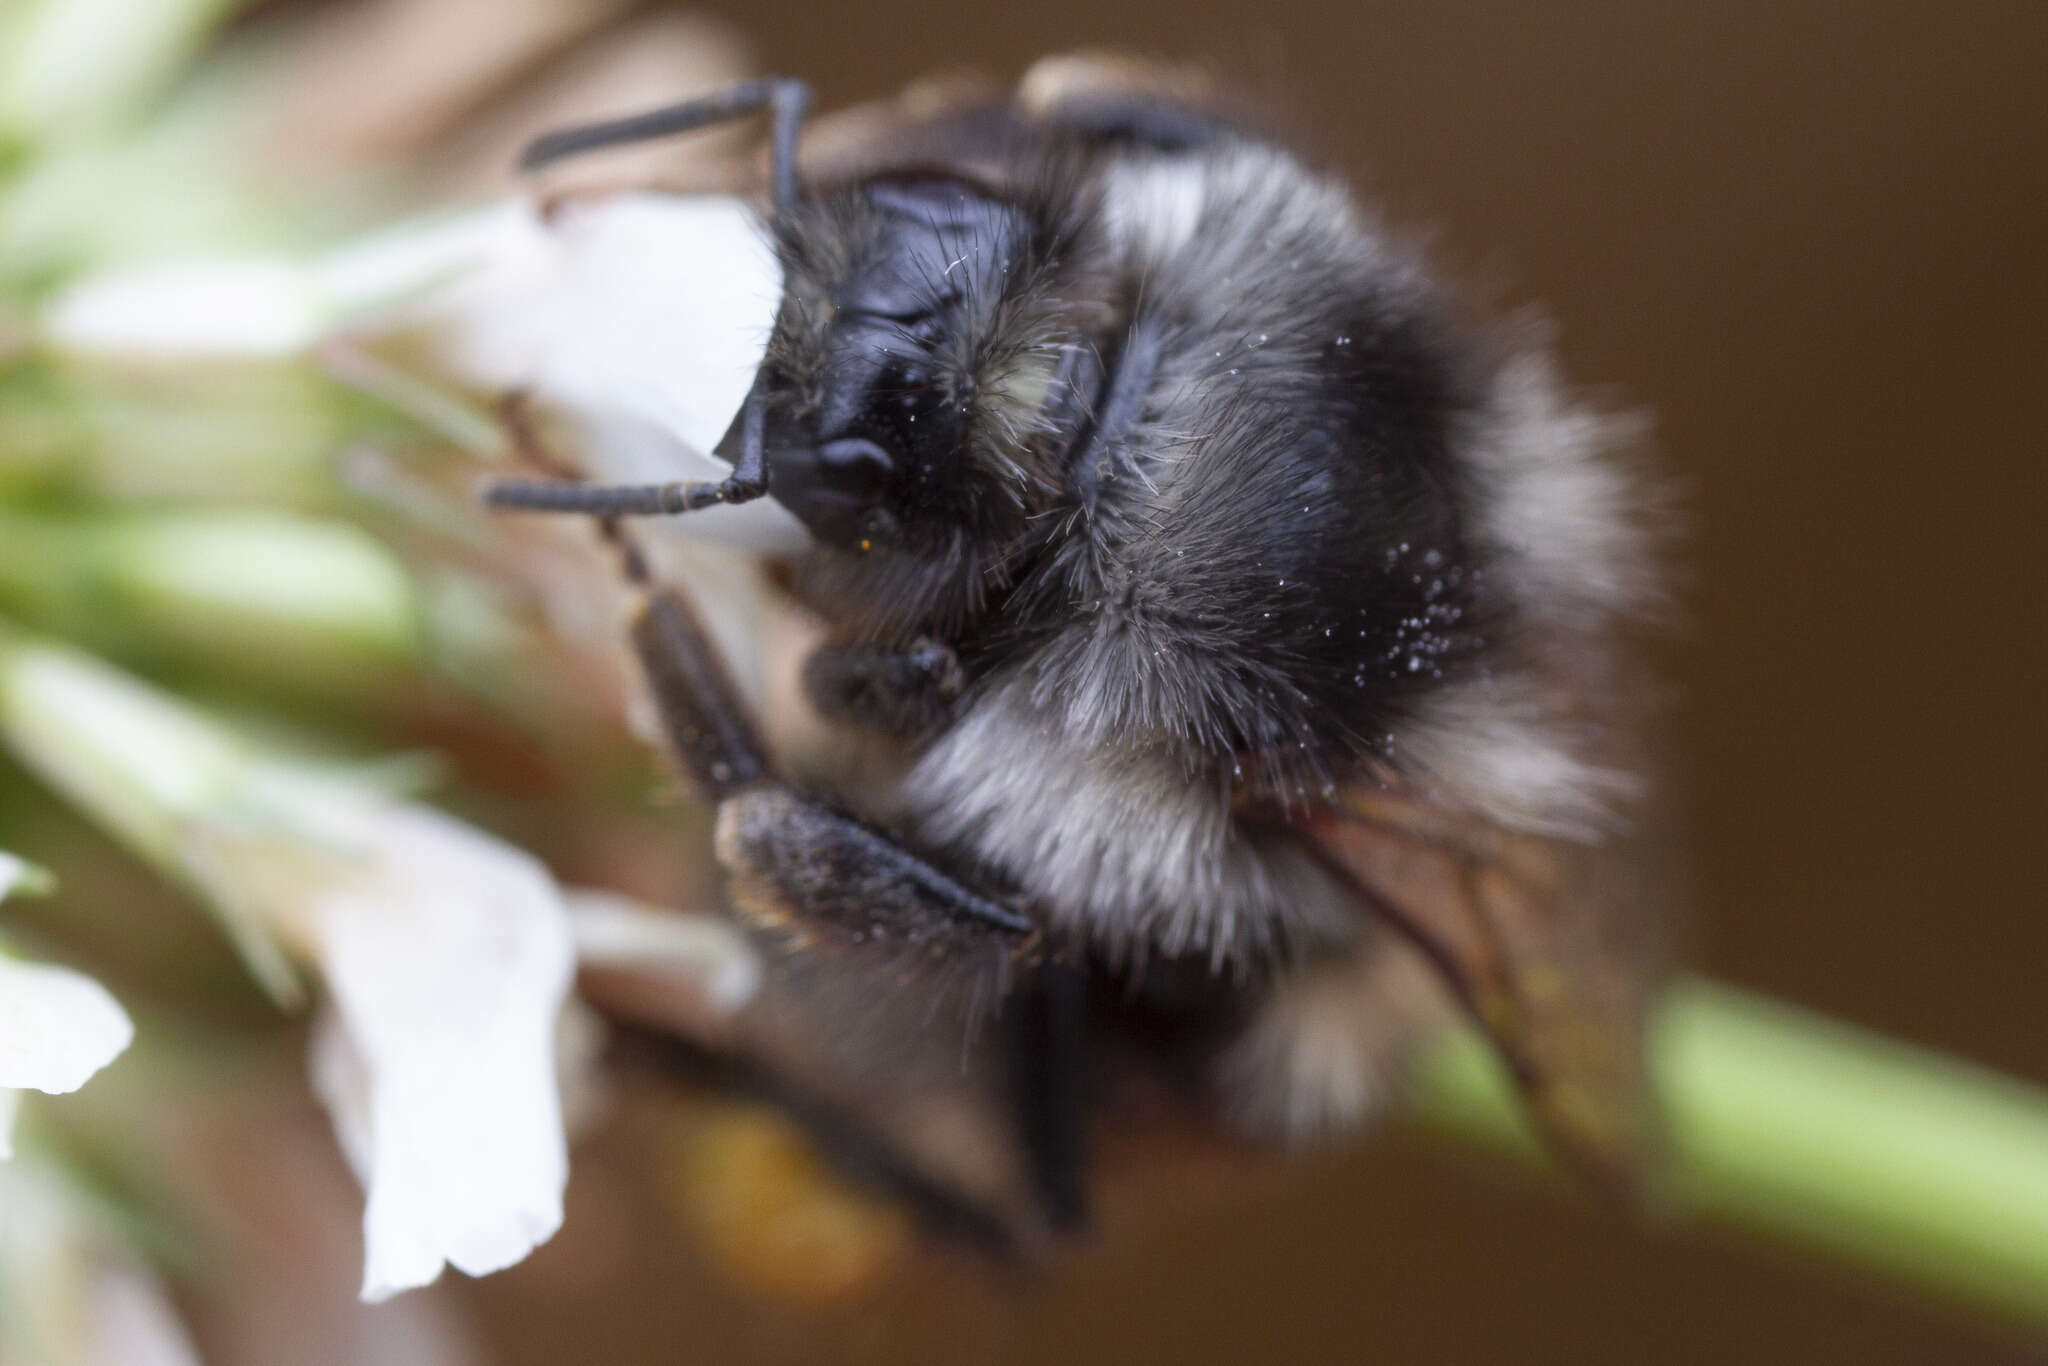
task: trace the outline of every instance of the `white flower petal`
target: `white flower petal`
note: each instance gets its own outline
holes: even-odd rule
[[[321,1009],[309,1036],[308,1072],[312,1088],[328,1113],[330,1123],[345,1161],[363,1186],[368,1187],[373,1170],[370,1083],[365,1063],[350,1038],[337,1012],[330,1006]]]
[[[418,308],[473,277],[521,270],[520,263],[548,249],[545,230],[523,204],[509,203],[481,211],[428,218],[383,230],[322,256],[245,255],[154,260],[113,268],[75,282],[58,293],[41,313],[41,335],[58,351],[115,358],[185,360],[282,357],[305,351],[329,333],[385,310]]]
[[[0,637],[0,731],[24,764],[150,856],[168,860],[174,855],[179,823],[205,810],[232,786],[240,759],[229,739],[169,697],[82,653],[59,646],[12,642]]]
[[[0,956],[0,1156],[11,1155],[10,1132],[17,1090],[31,1089],[54,1094],[72,1092],[126,1049],[133,1037],[132,1022],[103,986],[83,974],[60,966],[26,963]]]
[[[361,316],[382,309],[400,321],[424,311],[435,312],[497,281],[517,283],[544,269],[554,251],[548,228],[529,201],[518,198],[456,213],[440,214],[399,223],[350,242],[313,262],[311,271],[323,296],[335,301],[340,313]]]
[[[342,1142],[368,1188],[364,1299],[377,1300],[436,1279],[444,1262],[477,1276],[517,1263],[560,1226],[567,1157],[555,1067],[555,1023],[569,989],[574,964],[560,898],[548,875],[530,858],[428,808],[363,806],[323,812],[330,835],[364,852],[354,874],[308,890],[306,931],[324,971],[340,1028],[324,1033],[315,1056],[315,1075]]]
[[[0,902],[19,889],[38,887],[47,881],[48,874],[16,856],[0,850]],[[0,1086],[0,1162],[12,1158],[12,1130],[20,1099],[20,1092],[12,1087]]]
[[[759,957],[737,926],[712,916],[656,909],[608,891],[576,890],[566,894],[579,961],[595,965],[679,974],[699,983],[714,1006],[726,1012],[739,1009],[758,991],[763,970]]]
[[[252,257],[161,261],[110,270],[67,287],[42,312],[42,337],[57,350],[90,355],[161,360],[283,356],[298,353],[344,329],[361,337],[420,331],[448,380],[490,392],[521,391],[563,422],[590,476],[625,483],[724,477],[730,467],[710,454],[741,406],[765,350],[781,290],[779,266],[753,213],[732,196],[623,193],[564,206],[544,220],[530,200],[512,200],[460,214],[398,225],[316,258]],[[688,532],[766,552],[792,551],[807,540],[801,524],[771,499],[705,510],[680,524]]]
[[[490,390],[520,390],[566,420],[577,456],[592,477],[633,483],[725,476],[730,467],[709,454],[738,412],[764,352],[780,293],[779,269],[760,226],[743,203],[728,197],[624,193],[566,206],[545,223],[523,205],[524,222],[499,219],[495,263],[421,310],[417,320],[432,325],[437,356],[464,385]],[[770,552],[803,545],[805,533],[788,511],[766,500],[741,506],[706,509],[686,521],[688,531]]]
[[[365,1298],[376,1299],[434,1280],[445,1263],[479,1276],[517,1262],[559,1227],[568,1162],[556,1069],[556,1027],[574,975],[573,948],[560,892],[533,858],[426,807],[403,804],[327,773],[268,761],[175,701],[70,651],[13,644],[0,636],[0,732],[27,761],[152,857],[199,887],[280,962],[287,950],[319,967],[354,1061],[353,1073],[332,1049],[318,1061],[321,1085],[367,1189]],[[0,963],[0,1087],[70,1090],[128,1043],[128,1020],[98,986],[68,970]]]
[[[73,284],[53,299],[42,317],[42,335],[59,350],[97,355],[186,358],[282,356],[310,346],[329,321],[314,280],[298,264],[279,258],[223,258],[145,264],[115,269]]]
[[[228,846],[251,842],[240,833],[221,829],[249,768],[249,759],[234,739],[178,701],[93,658],[63,647],[13,641],[0,635],[0,736],[21,762],[159,867],[206,891],[257,979],[281,1001],[296,999],[296,979],[252,897],[240,894],[220,868]]]
[[[562,217],[563,275],[536,381],[541,394],[572,409],[639,420],[686,448],[708,455],[739,410],[765,350],[780,292],[779,272],[759,225],[739,201],[716,197],[680,198],[639,194],[617,196]],[[634,478],[633,470],[621,468],[606,474]],[[666,466],[665,458],[642,474]]]

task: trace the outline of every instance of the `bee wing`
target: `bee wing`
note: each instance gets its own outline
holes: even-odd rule
[[[1505,830],[1434,808],[1397,793],[1352,786],[1298,825],[1321,859],[1423,950],[1490,1036],[1520,1088],[1531,1116],[1556,1153],[1604,1184],[1628,1191],[1637,1185],[1650,1144],[1650,1110],[1643,1060],[1643,1018],[1649,976],[1643,956],[1624,942],[1600,849]]]

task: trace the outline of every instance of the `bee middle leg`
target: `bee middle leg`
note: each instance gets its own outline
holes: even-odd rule
[[[738,914],[769,942],[790,992],[808,999],[784,1004],[765,1032],[783,1043],[808,1032],[849,1036],[820,1051],[838,1054],[838,1076],[807,1081],[810,1091],[865,1096],[899,1083],[881,1073],[920,1071],[904,1054],[925,1053],[924,1075],[946,1077],[939,1090],[962,1091],[945,1104],[998,1111],[1007,1157],[969,1160],[963,1181],[982,1201],[1051,1232],[1082,1222],[1085,1001],[1080,969],[1052,951],[1036,921],[1012,905],[937,866],[893,836],[776,780],[753,726],[685,597],[673,588],[650,588],[631,635],[675,752],[698,787],[717,802],[716,849]],[[947,670],[950,651],[905,666],[921,674]],[[962,1083],[963,1059],[982,1077]],[[799,1071],[820,1065],[816,1056],[790,1064]]]
[[[792,914],[805,920],[847,926],[858,932],[894,930],[920,939],[956,932],[969,941],[999,943],[1012,953],[1038,941],[1037,925],[1026,913],[953,877],[887,833],[777,781],[753,723],[686,598],[674,588],[651,588],[632,628],[632,639],[673,749],[698,789],[718,805],[718,852],[729,873],[754,895],[767,919]]]

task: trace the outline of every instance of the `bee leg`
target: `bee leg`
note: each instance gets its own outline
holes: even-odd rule
[[[749,878],[759,885],[758,903],[806,920],[850,926],[858,932],[889,930],[920,938],[947,925],[967,926],[1009,945],[1036,940],[1036,923],[1025,914],[957,880],[879,829],[791,790],[776,780],[751,718],[686,597],[673,587],[651,587],[631,629],[631,639],[676,756],[700,792],[718,805],[719,854],[742,893]]]
[[[584,998],[606,1016],[633,1056],[777,1105],[841,1173],[901,1202],[931,1232],[1007,1256],[1042,1243],[1048,1231],[1069,1227],[1079,1204],[1078,1119],[1062,1108],[1079,1090],[1054,1061],[1028,1064],[1025,1039],[1036,1032],[1061,1059],[1077,1029],[1057,1007],[1003,1013],[1015,1046],[1007,1055],[979,1024],[1021,979],[1030,984],[1041,938],[1028,918],[934,868],[888,836],[779,785],[756,725],[683,591],[655,583],[626,529],[607,519],[604,528],[643,599],[629,632],[673,752],[699,794],[719,807],[719,851],[739,914],[769,941],[768,971],[755,999],[736,1016],[705,1016],[660,982],[636,981],[631,974],[585,970],[579,985]],[[558,466],[512,404],[503,415],[516,443],[543,469]]]
[[[717,827],[717,853],[733,880],[735,899],[757,924],[815,937],[823,933],[846,937],[851,943],[888,942],[916,951],[930,967],[961,958],[980,958],[992,950],[998,959],[1035,958],[1041,940],[1035,922],[1024,913],[954,878],[877,828],[777,784],[761,784],[733,794],[720,804]]]
[[[684,593],[655,583],[623,527],[606,520],[629,577],[645,594],[629,633],[674,753],[700,794],[718,806],[717,851],[740,915],[777,947],[759,1000],[722,1040],[680,1036],[679,1046],[715,1053],[771,1089],[853,1174],[903,1196],[931,1225],[1020,1248],[1074,1222],[1079,1209],[1078,1011],[1062,987],[1001,1019],[1021,1019],[1010,1053],[981,1042],[977,1018],[992,1015],[1019,983],[1036,987],[1044,937],[1028,916],[941,870],[885,833],[787,788],[778,780],[758,730]],[[605,1013],[659,1035],[661,1013],[627,997]],[[758,425],[747,442],[758,459]],[[965,1081],[963,1062],[979,1058]]]
[[[1021,1244],[1076,1227],[1083,1207],[1083,982],[1076,968],[1049,960],[1046,937],[1029,915],[955,877],[885,832],[776,782],[753,728],[684,596],[675,590],[650,590],[632,635],[676,754],[702,793],[718,802],[717,849],[737,914],[767,945],[774,1005],[761,1007],[749,1050],[769,1076],[790,1080],[821,1106],[839,1103],[868,1152],[893,1153],[895,1164],[878,1167],[892,1191],[925,1182],[917,1207],[936,1211],[930,1189],[954,1194],[954,1210],[999,1210]],[[926,1123],[936,1106],[965,1119]],[[963,1123],[982,1137],[963,1148]]]
[[[737,794],[720,808],[716,844],[738,913],[761,937],[771,980],[801,984],[794,999],[781,1005],[800,1022],[772,1033],[814,1041],[803,1065],[824,1068],[819,1082],[841,1094],[902,1151],[976,1206],[1004,1211],[1022,1246],[1077,1229],[1084,1220],[1087,1004],[1082,970],[1047,951],[1045,935],[1023,917],[925,863],[883,835],[783,788],[765,785]]]
[[[949,647],[929,639],[920,639],[904,650],[864,645],[826,646],[815,651],[804,664],[803,681],[806,693],[821,715],[868,728],[893,737],[912,739],[935,730],[946,720],[966,681],[957,656]]]
[[[796,157],[798,135],[811,98],[806,84],[790,78],[768,78],[743,82],[711,94],[620,119],[556,130],[532,142],[520,157],[520,169],[531,171],[583,152],[661,138],[730,121],[768,109],[771,114],[771,174],[774,208],[778,220],[793,207],[798,196]]]
[[[715,804],[769,780],[771,768],[754,722],[686,596],[673,588],[650,588],[629,630],[632,644],[644,672],[673,753],[700,794]],[[629,556],[629,574],[645,574],[634,556]]]
[[[1039,1200],[1054,1231],[1072,1231],[1085,1223],[1086,1113],[1085,1079],[1086,985],[1082,968],[1056,959],[1046,964],[1017,995],[1007,1024],[1012,1052],[1011,1076],[1021,1138]]]

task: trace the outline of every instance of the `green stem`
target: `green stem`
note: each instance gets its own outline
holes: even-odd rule
[[[1663,1189],[1677,1210],[1777,1236],[2048,1327],[2048,1091],[1721,985],[1688,979],[1667,992],[1652,1030],[1651,1069],[1663,1104],[1669,1153]],[[1533,1154],[1536,1146],[1496,1060],[1474,1036],[1461,1033],[1436,1052],[1421,1069],[1421,1111],[1432,1122]]]

